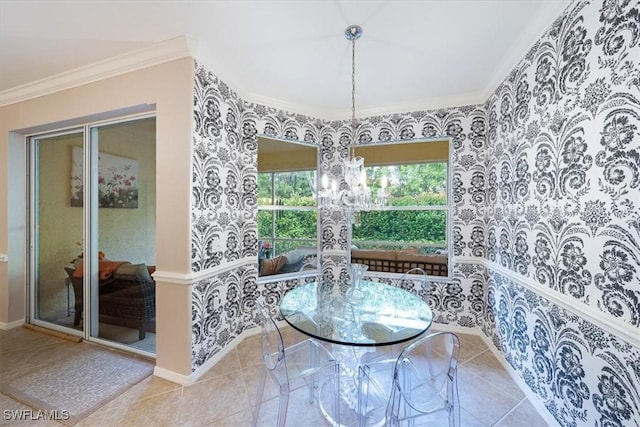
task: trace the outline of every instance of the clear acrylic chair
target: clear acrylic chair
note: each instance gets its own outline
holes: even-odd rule
[[[387,362],[394,363],[404,347],[407,343],[395,344],[391,346],[386,346],[364,355],[363,363],[380,362]],[[423,268],[415,267],[405,272],[397,282],[396,286],[406,289],[412,287],[407,284],[415,282],[419,282],[419,289],[426,289],[428,284],[427,275]],[[392,335],[386,339],[392,339],[393,331],[384,330],[384,326],[377,324],[370,324],[364,323],[363,328],[367,335]]]
[[[301,267],[298,273],[297,280],[297,286],[301,286],[313,282],[315,282],[320,287],[323,280],[323,273],[318,267],[314,256],[314,259],[310,261],[306,261]],[[312,330],[318,327],[314,320],[308,317],[303,313],[299,313],[299,315],[302,319],[297,323],[307,325],[307,330]],[[303,334],[296,329],[294,337],[294,342],[298,342],[306,339],[304,334]]]
[[[454,333],[440,332],[422,338],[405,348],[395,362],[377,361],[361,366],[359,372],[358,424],[364,426],[371,422],[377,423],[384,419],[384,425],[394,426],[405,425],[416,425],[417,418],[426,417],[431,423],[438,414],[447,415],[449,426],[460,426],[458,389],[457,385],[457,369],[459,350],[459,339]],[[435,418],[436,425],[443,425],[442,418]]]
[[[262,352],[263,370],[256,392],[253,426],[257,425],[265,388],[267,376],[271,378],[279,389],[279,402],[277,426],[285,426],[289,397],[290,392],[306,386],[309,388],[309,404],[314,402],[314,394],[324,381],[330,381],[327,385],[333,387],[332,394],[332,417],[339,425],[339,365],[331,353],[323,346],[314,340],[308,339],[285,348],[281,333],[274,320],[261,304],[256,303],[257,309],[257,318],[262,330]]]
[[[415,281],[419,281],[420,287],[424,289],[427,285],[427,274],[422,268],[416,267],[409,270],[402,275],[398,283],[398,287],[403,287],[403,283]]]

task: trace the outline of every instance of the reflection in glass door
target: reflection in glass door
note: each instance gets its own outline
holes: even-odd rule
[[[31,307],[32,319],[36,323],[44,322],[58,328],[72,328],[78,331],[83,331],[82,314],[82,277],[74,276],[75,264],[83,257],[83,216],[82,209],[74,209],[70,193],[70,172],[72,168],[70,152],[74,147],[82,151],[83,141],[83,133],[81,129],[65,133],[31,138],[33,174],[32,187],[33,200],[31,212],[33,226],[31,271],[32,295]],[[82,189],[82,173],[71,182],[71,187]]]
[[[48,328],[60,330],[119,347],[126,347],[155,354],[155,284],[151,276],[155,263],[155,117],[146,117],[85,127],[70,132],[31,137],[31,218],[32,226],[30,283],[31,301],[31,322]]]
[[[98,165],[95,178],[95,216],[93,220],[97,234],[96,244],[97,260],[97,280],[92,288],[92,303],[96,306],[94,312],[99,314],[99,322],[92,322],[89,336],[119,343],[155,354],[155,284],[151,276],[155,268],[155,118],[145,118],[90,127],[90,143]]]

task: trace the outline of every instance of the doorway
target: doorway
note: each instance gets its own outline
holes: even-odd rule
[[[30,210],[29,319],[31,323],[123,349],[147,355],[155,353],[155,284],[152,278],[155,264],[155,197],[156,193],[155,116],[138,116],[98,123],[91,123],[71,129],[29,137],[30,169]]]

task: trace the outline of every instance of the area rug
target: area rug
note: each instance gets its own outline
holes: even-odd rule
[[[25,375],[4,386],[2,391],[17,400],[42,411],[56,411],[56,415],[68,414],[68,419],[60,421],[68,425],[73,425],[89,415],[145,378],[152,374],[154,366],[152,362],[96,347],[82,349],[77,354]]]

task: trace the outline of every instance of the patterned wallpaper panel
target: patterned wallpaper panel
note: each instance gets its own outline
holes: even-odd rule
[[[192,292],[192,371],[194,371],[235,339],[245,328],[247,305],[252,308],[254,303],[246,301],[247,292],[256,288],[257,264],[249,264],[241,267],[218,275],[194,284]]]
[[[605,0],[593,2],[576,1],[555,22],[487,101],[488,136],[486,150],[487,258],[540,286],[550,289],[629,324],[640,327],[640,2]],[[489,270],[486,288],[486,321],[484,330],[509,363],[562,426],[640,426],[640,350],[493,271]]]
[[[639,2],[606,0],[594,2],[577,1],[560,17],[487,101],[488,121],[487,168],[487,258],[542,285],[636,326],[640,326],[640,20]]]
[[[195,128],[193,138],[192,191],[192,271],[197,272],[238,260],[256,253],[257,243],[257,226],[254,219],[257,211],[257,182],[256,167],[257,151],[255,138],[239,125],[245,113],[239,106],[238,96],[211,73],[196,63],[195,78],[194,113]]]
[[[504,355],[509,364],[520,376],[562,426],[635,426],[640,424],[640,349],[635,348],[591,323],[557,306],[540,296],[497,273],[489,272],[487,291],[486,321],[484,332]]]

